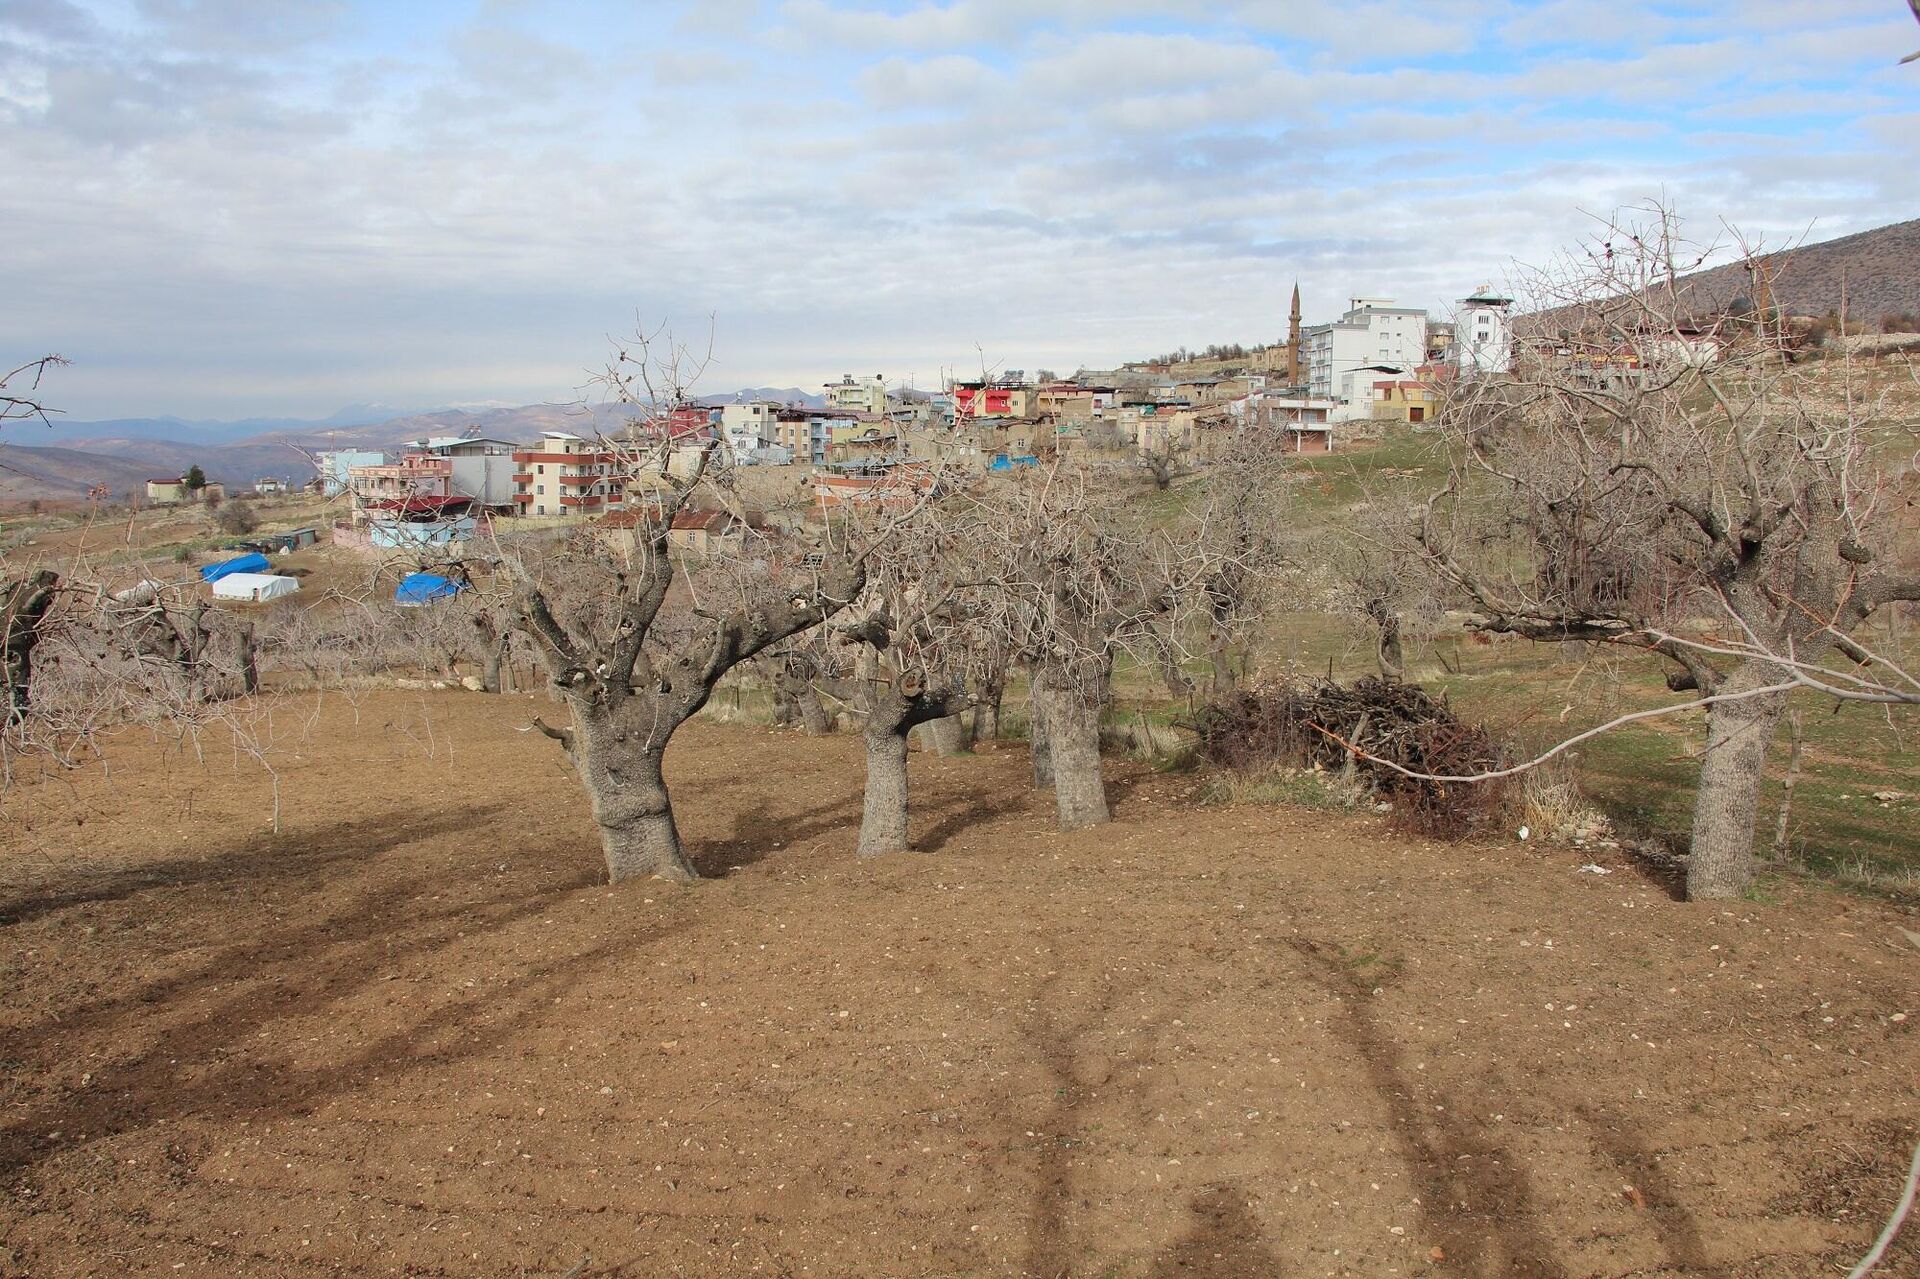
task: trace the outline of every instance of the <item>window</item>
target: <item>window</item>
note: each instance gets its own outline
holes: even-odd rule
[[[536,464],[536,474],[544,474],[544,464]]]
[[[539,495],[544,495],[545,491],[545,486],[543,484],[536,486],[536,493]]]

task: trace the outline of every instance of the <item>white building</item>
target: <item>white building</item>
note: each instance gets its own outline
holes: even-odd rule
[[[850,374],[844,374],[840,382],[826,384],[823,389],[827,408],[839,411],[848,411],[878,416],[887,412],[887,387],[884,378],[879,373],[870,378],[856,379]]]
[[[777,413],[784,406],[771,401],[756,401],[748,403],[730,403],[721,408],[721,433],[735,464],[751,464],[757,452],[779,441]]]
[[[1426,356],[1428,316],[1424,310],[1394,307],[1390,299],[1353,298],[1350,310],[1338,321],[1302,330],[1310,397],[1334,402],[1332,421],[1339,422],[1371,417],[1374,382],[1398,372],[1409,377]]]
[[[1499,294],[1488,284],[1457,304],[1454,323],[1454,339],[1450,349],[1451,356],[1463,378],[1508,372],[1511,367],[1513,345],[1510,315],[1513,299]]]

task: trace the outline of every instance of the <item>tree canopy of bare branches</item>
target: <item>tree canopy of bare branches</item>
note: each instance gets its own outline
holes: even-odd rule
[[[1531,292],[1552,318],[1519,353],[1513,376],[1473,380],[1456,387],[1443,418],[1453,447],[1449,483],[1428,504],[1416,545],[1428,564],[1469,602],[1476,627],[1543,640],[1584,640],[1654,652],[1674,665],[1669,685],[1705,695],[1709,722],[1694,813],[1687,891],[1696,899],[1738,896],[1752,879],[1754,825],[1767,747],[1795,687],[1877,701],[1920,701],[1920,683],[1854,637],[1862,621],[1891,602],[1920,598],[1910,525],[1915,474],[1888,446],[1890,428],[1875,397],[1845,367],[1822,361],[1819,378],[1785,357],[1775,316],[1730,321],[1700,314],[1679,278],[1706,254],[1684,240],[1670,212],[1653,206],[1615,220],[1581,255],[1533,276]]]

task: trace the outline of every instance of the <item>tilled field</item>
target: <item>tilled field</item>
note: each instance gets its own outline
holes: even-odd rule
[[[1813,889],[1729,910],[1680,904],[1625,861],[1582,873],[1583,854],[1516,844],[1452,847],[1405,840],[1371,819],[1286,809],[1194,807],[1194,780],[1116,767],[1117,823],[1066,837],[1053,831],[1018,747],[956,760],[914,758],[919,855],[863,864],[852,856],[860,799],[860,743],[693,724],[669,761],[685,831],[709,881],[690,889],[598,884],[596,840],[556,747],[522,728],[545,699],[386,692],[289,701],[279,713],[282,832],[269,831],[267,775],[209,739],[195,755],[123,740],[99,768],[9,792],[0,891],[0,1274],[43,1276],[1272,1275],[1829,1276],[1859,1257],[1893,1202],[1920,1115],[1920,921],[1893,908]],[[1920,1239],[1908,1236],[1882,1273],[1920,1275]]]

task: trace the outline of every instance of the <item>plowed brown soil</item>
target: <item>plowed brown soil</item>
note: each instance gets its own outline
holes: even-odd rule
[[[1374,820],[1287,809],[1193,807],[1190,780],[1116,767],[1117,822],[1070,836],[1054,832],[1017,747],[954,761],[915,756],[917,855],[864,864],[852,856],[861,785],[858,743],[695,723],[669,758],[686,835],[710,881],[690,889],[597,883],[597,843],[555,746],[521,728],[544,699],[383,692],[281,710],[282,833],[268,831],[267,777],[208,738],[202,757],[122,740],[99,767],[9,792],[0,906],[0,1274],[43,1276],[1277,1275],[1827,1276],[1859,1257],[1891,1206],[1920,1117],[1920,957],[1896,908],[1810,889],[1731,909],[1682,905],[1624,861],[1582,874],[1579,855],[1534,845],[1439,846],[1396,836]],[[1882,1273],[1920,1275],[1920,1243],[1910,1234]]]

